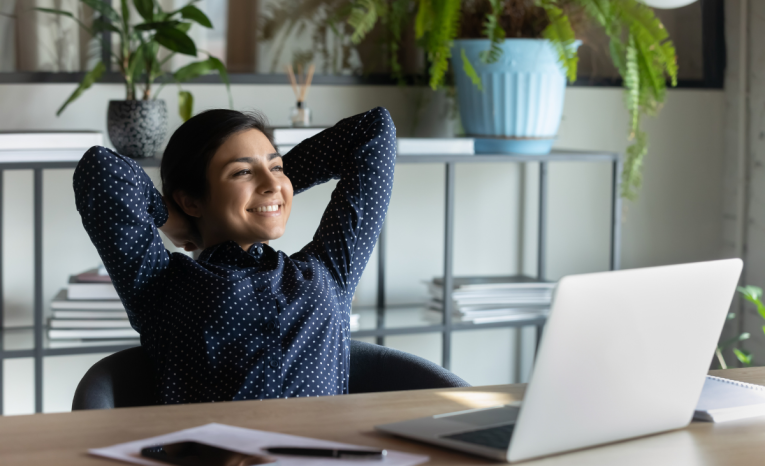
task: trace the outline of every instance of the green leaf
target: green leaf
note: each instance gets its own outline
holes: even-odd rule
[[[170,50],[175,52],[192,56],[197,56],[197,49],[192,39],[185,33],[177,29],[170,27],[162,27],[157,29],[155,40],[161,45]]]
[[[92,8],[95,11],[99,13],[107,19],[113,23],[121,25],[122,21],[119,14],[112,8],[110,4],[106,3],[102,0],[80,0],[81,2],[86,4]]]
[[[734,348],[733,351],[738,360],[745,366],[750,366],[752,363],[752,354],[747,351],[738,349],[739,348]]]
[[[89,72],[85,76],[77,88],[59,109],[56,114],[58,116],[62,113],[67,106],[78,98],[82,93],[93,85],[97,81],[101,78],[106,69],[105,64],[100,60],[95,67]]]
[[[99,17],[93,20],[92,25],[92,35],[96,36],[94,35],[105,31],[109,31],[120,34],[122,32],[117,28],[110,22],[106,21]]]
[[[227,90],[229,101],[229,108],[233,109],[233,99],[230,87],[230,83],[226,67],[225,66],[222,61],[215,57],[209,56],[208,60],[211,64],[214,69],[217,70],[220,76],[221,80],[225,83]]]
[[[122,15],[123,29],[127,31],[129,27],[130,21],[130,15],[129,0],[121,0],[121,11]]]
[[[737,290],[744,295],[745,299],[756,304],[761,299],[763,292],[762,288],[749,285],[751,286],[738,287]]]
[[[499,18],[502,13],[504,6],[503,0],[489,0],[491,8],[485,19],[483,32],[490,41],[490,46],[489,50],[481,51],[479,57],[483,63],[490,64],[498,61],[502,54],[501,45],[505,37],[505,32],[499,23]]]
[[[174,79],[179,82],[185,82],[200,76],[202,76],[210,73],[213,69],[212,63],[208,60],[203,60],[201,61],[193,62],[181,68],[174,73]]]
[[[435,90],[443,86],[444,77],[448,69],[453,41],[459,30],[459,22],[461,14],[461,0],[444,0],[433,4],[433,23],[440,26],[436,28],[435,27],[424,36],[430,62],[430,87]]]
[[[477,74],[474,68],[470,62],[467,56],[464,47],[461,50],[461,57],[464,71],[471,80],[474,85],[480,90],[478,91],[483,91],[482,83],[481,79]]]
[[[154,21],[154,0],[133,0],[136,9],[141,16],[145,21]]]
[[[140,78],[140,76],[145,69],[145,61],[144,52],[147,45],[143,44],[138,47],[134,53],[130,56],[128,68],[125,74],[131,79],[133,83],[137,82]]]
[[[366,35],[376,24],[378,17],[378,4],[373,0],[357,0],[353,5],[349,16],[347,22],[354,30],[350,40],[355,44],[359,44]]]
[[[175,28],[182,23],[179,21],[171,20],[173,21],[149,22],[143,23],[135,25],[133,29],[144,31],[154,30],[165,27],[170,28]]]
[[[177,29],[185,33],[189,33],[188,32],[192,26],[191,23],[181,23],[174,27]]]
[[[568,17],[560,8],[552,5],[545,5],[545,10],[550,21],[549,25],[542,31],[542,36],[550,42],[558,54],[559,62],[564,70],[565,74],[570,82],[574,82],[576,79],[578,63],[578,55],[575,43],[576,38]]]
[[[186,91],[179,91],[178,98],[179,114],[183,122],[187,121],[191,118],[193,111],[193,107],[194,101],[193,96],[190,92]]]
[[[212,28],[213,26],[209,18],[198,8],[192,5],[188,5],[180,9],[181,16],[185,19],[193,21],[207,28]]]
[[[631,200],[637,199],[637,195],[642,184],[642,167],[644,158],[647,152],[647,139],[646,134],[642,131],[638,130],[635,135],[633,144],[628,147],[622,175],[621,195],[625,198]]]
[[[420,0],[418,10],[415,19],[415,39],[422,39],[426,33],[430,32],[432,26],[435,21],[433,7],[430,0]]]

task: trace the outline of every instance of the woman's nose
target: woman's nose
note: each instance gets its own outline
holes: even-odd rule
[[[264,194],[273,193],[277,193],[281,191],[281,186],[276,178],[270,170],[263,170],[263,176],[257,177],[256,181],[258,184],[257,189],[260,193]]]

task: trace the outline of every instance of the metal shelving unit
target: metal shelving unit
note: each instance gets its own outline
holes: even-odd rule
[[[444,320],[441,324],[397,327],[386,327],[385,272],[386,236],[384,228],[378,241],[378,278],[375,328],[353,332],[353,337],[375,337],[378,344],[383,344],[385,336],[433,333],[442,333],[442,365],[448,369],[451,364],[451,333],[457,331],[513,327],[536,326],[538,342],[545,322],[545,317],[536,317],[524,320],[481,324],[452,322],[452,302],[447,295],[453,284],[453,260],[455,173],[457,163],[539,163],[539,193],[537,269],[537,278],[543,280],[546,274],[547,199],[548,165],[555,162],[591,162],[612,164],[612,187],[610,249],[610,270],[619,269],[621,209],[620,190],[620,176],[622,165],[620,154],[607,152],[554,151],[550,154],[542,156],[511,155],[431,155],[399,156],[396,163],[428,163],[445,165],[444,284]],[[20,358],[34,358],[35,387],[35,412],[42,412],[43,376],[43,359],[48,356],[56,356],[114,352],[126,349],[130,346],[89,346],[65,348],[47,348],[45,341],[42,265],[43,233],[43,169],[73,169],[78,162],[60,162],[0,163],[0,232],[3,226],[2,203],[2,173],[7,170],[32,170],[34,174],[33,180],[34,238],[34,324],[31,328],[33,343],[30,348],[6,349],[3,313],[0,311],[0,366],[5,359]],[[160,159],[140,159],[139,163],[144,167],[159,167]],[[0,416],[3,412],[3,371],[0,369]],[[0,267],[0,307],[3,299],[2,278],[2,267]],[[0,242],[0,265],[3,259],[2,246]]]

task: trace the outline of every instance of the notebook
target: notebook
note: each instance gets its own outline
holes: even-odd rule
[[[701,395],[694,414],[694,420],[717,422],[723,422],[765,415],[765,387],[761,386],[722,378],[711,376],[707,376]]]

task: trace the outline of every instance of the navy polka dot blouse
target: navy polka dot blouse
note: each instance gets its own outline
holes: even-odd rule
[[[142,344],[156,365],[158,402],[165,404],[329,395],[348,393],[351,299],[381,230],[391,195],[396,154],[396,131],[387,109],[379,108],[348,118],[297,146],[284,156],[284,170],[297,193],[334,178],[339,180],[312,241],[300,251],[290,256],[257,242],[247,252],[231,240],[205,249],[197,261],[181,253],[168,253],[157,230],[168,218],[161,195],[137,162],[102,147],[92,147],[79,162],[74,175],[75,202],[85,228],[98,251],[125,306],[132,326],[140,333]]]

